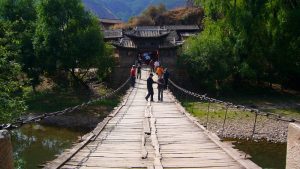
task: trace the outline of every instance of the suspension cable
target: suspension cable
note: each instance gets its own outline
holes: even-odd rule
[[[224,101],[206,96],[206,94],[200,94],[190,91],[179,86],[170,79],[169,80],[170,84],[176,88],[178,90],[186,94],[197,98],[201,100],[202,101],[206,101],[210,103],[215,103],[222,104],[229,108],[243,109],[241,110],[246,111],[247,111],[257,115],[265,116],[270,119],[287,122],[295,122],[300,123],[300,120],[292,118],[286,117],[280,115],[275,113],[267,112],[252,108],[243,105],[235,104],[234,104],[230,102]]]
[[[11,130],[19,128],[26,124],[34,122],[38,122],[44,119],[46,119],[50,117],[61,115],[68,113],[75,112],[73,111],[78,110],[100,101],[111,97],[114,96],[121,90],[130,82],[130,78],[128,78],[123,84],[116,89],[111,92],[107,93],[104,95],[95,99],[92,99],[88,101],[78,105],[71,107],[66,108],[63,110],[53,112],[49,113],[44,113],[40,115],[35,116],[28,119],[29,118],[25,119],[20,118],[15,121],[11,123],[4,124],[0,124],[0,130],[4,130],[3,129],[7,130]]]

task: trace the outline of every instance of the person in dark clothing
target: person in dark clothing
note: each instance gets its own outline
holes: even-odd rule
[[[141,79],[141,64],[139,64],[137,68],[137,79]]]
[[[154,72],[154,61],[152,60],[151,59],[149,63],[151,70],[151,72]]]
[[[145,98],[148,102],[148,99],[151,95],[151,101],[154,101],[153,98],[154,93],[153,88],[153,83],[155,83],[153,80],[153,75],[151,72],[147,80],[147,87],[148,93],[146,97]]]
[[[163,78],[165,82],[164,90],[165,89],[169,88],[168,87],[168,83],[170,75],[167,69],[168,68],[165,68],[163,76]]]
[[[162,76],[160,76],[157,82],[158,86],[158,99],[159,101],[163,101],[163,91],[165,86],[165,82]]]

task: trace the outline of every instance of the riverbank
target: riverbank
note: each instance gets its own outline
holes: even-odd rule
[[[34,92],[30,92],[26,101],[28,106],[28,110],[24,117],[30,118],[37,115],[59,111],[67,108],[76,106],[98,98],[114,90],[108,88],[103,84],[96,85],[91,85],[91,89],[89,90],[83,88],[63,87],[53,87],[44,89]],[[122,96],[122,92],[119,96],[113,96],[108,99],[104,99],[79,109],[74,110],[74,111],[56,116],[50,117],[42,121],[41,124],[54,126],[59,127],[64,127],[72,129],[86,129],[90,130],[94,128],[98,123],[102,121],[113,108],[117,106]]]
[[[270,115],[267,116],[259,115],[255,119],[255,112],[244,111],[243,109],[229,108],[226,115],[226,106],[223,104],[203,102],[199,99],[184,94],[176,90],[174,91],[178,99],[186,109],[188,111],[194,116],[198,118],[200,123],[205,126],[211,131],[215,133],[222,138],[227,138],[250,139],[259,140],[263,139],[272,142],[279,142],[283,143],[286,142],[288,126],[288,122],[282,121],[279,117],[284,117],[284,119],[295,119],[300,120],[300,93],[295,91],[287,90],[282,91],[277,88],[273,88],[261,86],[247,86],[234,89],[230,88],[221,92],[217,97],[212,94],[208,96],[213,97],[239,105],[243,105],[264,112],[268,112],[276,114],[276,116]]]
[[[227,109],[227,116],[224,124],[224,121],[226,112],[226,108],[222,105],[214,103],[209,104],[209,113],[207,113],[208,107],[208,103],[196,102],[182,102],[185,107],[191,114],[199,119],[200,124],[207,126],[207,129],[212,132],[217,134],[221,138],[251,139],[256,140],[260,140],[264,139],[271,142],[286,142],[288,125],[288,122],[281,121],[272,119],[266,116],[257,116],[256,123],[255,120],[255,113],[240,110],[231,108]],[[254,123],[256,128],[254,129]],[[253,135],[253,130],[255,131]]]
[[[15,165],[17,169],[29,168],[32,169],[37,169],[48,161],[55,159],[57,154],[61,153],[66,149],[70,148],[75,143],[84,135],[89,132],[111,112],[119,103],[122,96],[122,91],[118,96],[111,97],[111,98],[102,100],[81,109],[64,114],[47,118],[37,123],[33,123],[22,126],[22,128],[12,131],[12,138],[15,161]],[[28,106],[28,111],[25,117],[35,116],[41,114],[62,110],[66,108],[81,104],[90,100],[95,99],[107,93],[112,91],[112,90],[103,85],[96,85],[92,94],[85,90],[73,88],[54,88],[42,90],[31,94],[27,100]]]

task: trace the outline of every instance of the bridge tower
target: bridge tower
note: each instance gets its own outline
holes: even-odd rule
[[[200,32],[199,26],[195,25],[167,25],[163,26],[139,26],[131,30],[105,30],[104,33],[105,40],[109,42],[115,46],[116,54],[116,59],[118,66],[114,68],[113,82],[121,82],[125,80],[128,76],[128,72],[131,65],[135,64],[135,61],[139,58],[143,59],[146,64],[148,64],[150,59],[154,60],[159,60],[163,67],[167,67],[171,74],[179,74],[175,73],[176,69],[177,61],[178,51],[188,37],[193,36]],[[150,58],[147,63],[147,58]]]

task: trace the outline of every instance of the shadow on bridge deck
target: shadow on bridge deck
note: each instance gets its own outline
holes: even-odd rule
[[[249,168],[253,169],[260,168],[252,162],[246,159],[234,149],[220,142],[218,137],[210,133],[188,114],[169,91],[164,92],[164,102],[146,102],[145,97],[147,92],[145,79],[149,71],[143,71],[142,75],[143,79],[138,81],[135,88],[129,89],[128,93],[124,98],[123,103],[90,134],[85,137],[85,140],[72,149],[67,151],[56,159],[45,166],[45,168],[62,168],[66,169],[85,168],[148,168],[185,168],[232,169]]]

